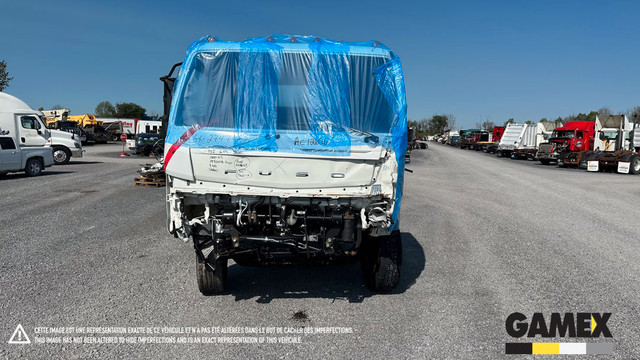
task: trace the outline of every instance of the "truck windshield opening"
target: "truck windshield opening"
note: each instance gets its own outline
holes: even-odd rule
[[[327,132],[356,130],[365,133],[389,133],[395,114],[375,80],[374,71],[388,61],[388,57],[340,53],[313,53],[308,51],[292,52],[282,51],[276,55],[265,52],[215,51],[197,53],[187,71],[183,94],[178,104],[174,124],[178,126],[191,126],[196,125],[224,130],[236,128],[239,112],[251,119],[240,122],[247,131],[259,131],[266,126],[273,127],[277,130],[306,131],[310,130]],[[241,68],[248,63],[252,64],[250,70]],[[332,73],[328,77],[326,69]],[[247,60],[247,56],[255,58]]]

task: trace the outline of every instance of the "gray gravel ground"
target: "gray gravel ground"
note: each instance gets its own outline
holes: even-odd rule
[[[375,358],[468,359],[525,358],[504,355],[504,343],[514,341],[614,342],[614,356],[553,356],[557,358],[640,358],[640,258],[638,228],[640,193],[640,177],[543,166],[536,162],[501,159],[482,153],[432,143],[428,150],[414,150],[406,179],[401,222],[405,252],[401,283],[392,295],[376,295],[363,287],[358,264],[344,264],[332,267],[245,268],[232,264],[229,269],[230,289],[221,296],[205,297],[198,292],[195,277],[195,256],[191,246],[169,236],[164,229],[164,188],[133,187],[133,179],[139,164],[152,162],[147,158],[118,158],[119,144],[88,147],[84,158],[48,169],[43,177],[27,178],[19,173],[0,180],[0,320],[0,357],[55,358],[119,357],[134,358],[260,358]],[[36,327],[146,327],[160,329],[164,327],[276,327],[285,331],[298,328],[349,327],[353,333],[300,335],[284,334],[244,335],[248,337],[300,336],[301,344],[35,344],[35,338],[83,335],[35,334]],[[613,339],[511,339],[505,332],[505,317],[516,311],[530,316],[534,312],[613,312],[608,323]],[[7,343],[18,323],[22,324],[33,344],[19,345]],[[207,337],[242,336],[235,334],[130,334],[125,336]],[[295,312],[303,312],[308,319],[294,319]]]

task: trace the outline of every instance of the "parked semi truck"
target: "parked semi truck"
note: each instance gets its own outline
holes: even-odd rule
[[[506,128],[502,126],[493,126],[492,133],[490,141],[486,142],[479,142],[476,146],[476,150],[481,150],[488,153],[495,153],[499,143]]]
[[[200,291],[206,294],[222,292],[225,287],[228,258],[241,265],[259,265],[305,262],[329,262],[344,258],[360,259],[365,284],[374,291],[391,291],[398,283],[402,250],[399,228],[399,213],[402,194],[407,136],[406,103],[402,70],[399,58],[380,42],[341,43],[314,37],[274,35],[240,42],[220,41],[213,37],[203,37],[191,45],[176,82],[167,128],[164,165],[167,176],[167,230],[182,240],[192,242],[196,253],[197,278]]]
[[[488,142],[490,134],[486,131],[478,129],[469,129],[462,131],[458,140],[457,145],[460,149],[472,149],[475,144],[482,139]]]
[[[460,133],[459,131],[450,130],[445,132],[443,139],[443,143],[453,146],[458,140]]]
[[[540,144],[536,157],[542,164],[547,165],[554,161],[565,166],[572,164],[576,165],[580,163],[582,151],[593,150],[594,136],[595,132],[594,127],[595,123],[588,121],[570,121],[559,127],[555,128],[548,142]]]
[[[481,151],[480,150],[486,151],[490,146],[498,143],[501,138],[504,131],[504,127],[495,127],[490,131],[486,130],[474,129],[466,130],[464,134],[460,138],[458,144],[461,149],[467,148],[471,150]]]
[[[614,171],[619,173],[632,174],[640,174],[640,156],[637,151],[638,144],[634,144],[636,137],[637,122],[630,122],[626,115],[606,115],[608,116],[596,116],[593,150],[588,150],[581,153],[580,165],[587,168],[587,170],[592,172],[603,171]]]
[[[83,151],[80,140],[75,134],[63,131],[52,129],[48,129],[45,125],[45,118],[42,112],[33,109],[23,101],[18,98],[8,94],[0,92],[0,106],[4,115],[3,125],[0,125],[8,135],[15,136],[14,140],[18,148],[25,149],[31,147],[47,147],[48,151],[52,152],[54,163],[60,165],[68,163],[72,157],[79,158],[83,156]],[[9,114],[13,114],[16,122],[13,123]]]
[[[512,123],[508,124],[500,141],[496,150],[496,154],[500,157],[510,157],[513,159],[534,159],[537,152],[539,144],[547,140],[550,136],[554,127],[546,122],[540,122],[535,124],[517,123]]]
[[[540,144],[548,141],[553,132],[554,128],[560,124],[553,122],[542,121],[531,125],[535,128],[535,132],[531,131],[531,126],[524,134],[520,146],[513,151],[511,155],[511,159],[535,159]]]
[[[33,109],[21,100],[11,95],[0,92],[0,176],[13,172],[23,171],[29,176],[39,176],[45,168],[54,164],[52,148],[46,144],[51,142],[51,131],[46,128],[43,121]]]
[[[508,123],[502,137],[495,152],[498,157],[506,157],[511,156],[512,152],[522,146],[531,146],[535,141],[535,128],[532,124],[518,123]]]

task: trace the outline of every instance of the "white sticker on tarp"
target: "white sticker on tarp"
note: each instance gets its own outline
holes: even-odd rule
[[[588,171],[597,172],[599,169],[599,161],[588,161],[588,165],[587,169]]]
[[[621,173],[628,174],[630,169],[630,162],[619,162],[618,165],[618,170],[617,168],[618,173]]]

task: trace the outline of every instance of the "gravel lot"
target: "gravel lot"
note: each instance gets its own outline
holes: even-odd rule
[[[433,143],[428,150],[414,150],[406,178],[401,223],[404,248],[401,284],[393,294],[377,295],[364,288],[357,263],[327,267],[229,268],[229,290],[221,296],[204,297],[198,292],[195,278],[195,256],[191,246],[171,237],[164,229],[164,188],[133,187],[133,179],[140,164],[151,163],[153,159],[138,157],[120,158],[121,144],[87,146],[86,156],[67,165],[47,168],[44,176],[32,178],[17,173],[0,180],[0,244],[0,357],[15,358],[73,357],[181,358],[194,357],[246,358],[265,357],[477,359],[518,358],[504,355],[504,343],[515,341],[614,342],[614,355],[591,358],[640,358],[640,255],[639,246],[640,177],[543,166],[537,162],[512,160]],[[530,316],[535,312],[612,312],[608,325],[613,339],[512,339],[505,331],[505,318],[514,311]],[[268,339],[262,344],[197,343],[155,344],[112,344],[36,343],[35,339],[63,338],[139,337],[202,339],[239,337]],[[142,328],[127,334],[88,334],[88,327]],[[7,343],[18,324],[23,326],[32,343],[21,345]],[[322,331],[331,326],[346,333],[294,334],[300,328]],[[54,327],[73,327],[67,334],[35,333]],[[240,328],[263,328],[264,334],[234,334]],[[277,338],[298,341],[302,344],[265,343]],[[211,330],[202,334],[176,333],[191,330]]]

